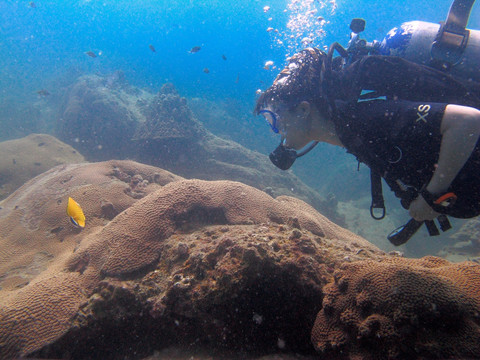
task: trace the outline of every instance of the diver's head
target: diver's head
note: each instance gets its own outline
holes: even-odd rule
[[[309,130],[308,122],[300,121],[314,111],[326,114],[328,108],[326,100],[322,93],[323,66],[326,55],[323,51],[313,48],[306,48],[289,59],[289,64],[279,74],[274,81],[272,86],[260,95],[255,106],[254,113],[265,117],[275,133],[279,133],[296,148],[303,147],[301,139],[307,139]],[[303,124],[305,134],[297,133],[294,129],[301,130],[300,124]]]
[[[335,144],[340,144],[335,133],[333,124],[330,120],[328,103],[323,91],[325,71],[324,67],[326,55],[323,51],[313,48],[307,48],[290,58],[288,66],[277,76],[272,86],[262,93],[257,102],[254,110],[255,114],[264,116],[275,133],[280,133],[282,137],[279,146],[270,155],[271,161],[280,169],[285,170],[291,167],[295,159],[306,154],[320,141],[329,142]],[[303,148],[312,141],[311,146]],[[298,153],[294,150],[304,149]]]

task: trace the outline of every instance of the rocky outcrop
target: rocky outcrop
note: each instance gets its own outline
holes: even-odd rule
[[[77,163],[85,161],[83,157],[75,149],[51,136],[43,134],[32,134],[27,137],[15,140],[0,142],[0,200],[6,197],[30,179],[42,173],[59,164]]]
[[[108,78],[93,76],[83,76],[68,90],[57,128],[59,138],[77,148],[88,160],[95,161],[115,158],[119,159],[128,158],[159,167],[184,177],[211,180],[224,179],[238,181],[268,192],[273,196],[286,195],[298,197],[312,205],[337,223],[342,223],[342,218],[336,211],[335,203],[325,200],[316,192],[307,186],[291,172],[283,172],[272,165],[266,156],[245,148],[233,141],[220,138],[208,131],[197,120],[188,106],[186,99],[179,95],[172,84],[165,84],[158,94],[154,95],[130,86],[124,82],[119,75],[109,82]]]
[[[179,95],[172,83],[167,83],[161,89],[143,108],[143,112],[146,120],[138,124],[135,134],[131,140],[143,141],[147,141],[167,139],[184,139],[188,141],[193,141],[198,137],[203,137],[206,133],[205,129],[194,117],[191,111],[187,105],[187,100]]]
[[[117,72],[105,78],[95,75],[81,76],[67,91],[60,112],[60,116],[57,122],[56,135],[62,140],[73,146],[89,159],[95,161],[111,159],[120,159],[131,157],[133,150],[130,140],[134,135],[139,121],[144,120],[137,106],[136,101],[142,103],[148,94],[127,84],[121,72]]]

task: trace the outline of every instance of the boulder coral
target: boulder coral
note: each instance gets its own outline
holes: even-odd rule
[[[43,134],[32,134],[20,139],[0,142],[0,200],[6,197],[30,179],[60,164],[75,163],[84,162],[83,156],[70,146],[49,135]]]
[[[91,281],[81,277],[78,272],[65,272],[63,264],[75,250],[83,236],[95,231],[138,200],[139,195],[144,196],[170,181],[181,179],[160,169],[127,161],[112,161],[104,163],[60,165],[32,179],[0,203],[0,359],[10,354],[25,354],[58,336],[59,332],[68,328],[69,322],[80,303],[85,301]],[[80,203],[87,217],[87,224],[83,232],[73,227],[66,213],[66,200],[70,196]],[[144,179],[141,184],[134,181],[135,177]]]
[[[343,265],[341,270],[334,274],[335,281],[325,287],[325,295],[322,308],[317,317],[312,333],[312,341],[316,349],[329,358],[357,357],[362,359],[453,358],[478,358],[480,351],[480,265],[472,262],[467,262],[455,264],[439,258],[430,256],[421,259],[387,258],[380,261],[361,261]]]
[[[288,345],[294,348],[300,337],[305,345],[317,308],[313,306],[302,316],[304,307],[296,308],[297,304],[320,304],[322,289],[336,267],[349,256],[349,261],[384,257],[383,252],[363,239],[329,221],[304,202],[290,197],[273,198],[259,190],[237,182],[184,180],[160,169],[124,161],[58,166],[33,179],[1,203],[0,222],[0,357],[34,355],[41,357],[64,357],[66,351],[75,351],[73,344],[83,344],[92,354],[108,347],[105,339],[121,330],[138,332],[131,340],[146,351],[145,342],[139,342],[140,334],[150,334],[157,342],[176,335],[185,323],[184,341],[194,343],[198,339],[220,343],[241,345],[266,333],[275,346],[288,337]],[[65,211],[65,198],[72,196],[84,209],[88,223],[83,231],[70,227]],[[265,316],[276,331],[269,332],[260,327],[253,332],[251,322],[262,323]],[[304,336],[298,336],[294,330],[299,328],[290,314],[297,314]],[[130,321],[134,327],[121,327]],[[261,305],[256,306],[257,297],[262,299]],[[287,317],[282,315],[281,309],[287,309]],[[279,328],[284,335],[279,341]]]
[[[126,276],[148,266],[158,259],[163,240],[169,237],[184,223],[191,223],[200,216],[206,222],[212,224],[241,224],[275,222],[284,224],[292,216],[298,219],[298,225],[321,237],[335,238],[342,242],[356,240],[362,243],[363,247],[373,249],[372,245],[365,240],[332,223],[309,206],[301,201],[287,197],[280,197],[275,200],[266,193],[240,183],[225,181],[184,180],[166,185],[161,191],[144,198],[125,212],[119,215],[96,236],[96,241],[85,241],[86,246],[80,246],[70,261],[70,268],[76,268],[76,262],[89,258],[88,271],[101,272],[106,275],[119,277]]]

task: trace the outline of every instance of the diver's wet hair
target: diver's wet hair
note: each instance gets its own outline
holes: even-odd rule
[[[254,112],[256,114],[268,104],[281,103],[285,104],[290,110],[303,101],[308,101],[321,106],[320,111],[325,105],[325,100],[322,96],[322,69],[326,55],[324,52],[316,48],[307,48],[294,55],[289,59],[289,63],[279,74],[274,81],[272,86],[267,89],[257,100]]]

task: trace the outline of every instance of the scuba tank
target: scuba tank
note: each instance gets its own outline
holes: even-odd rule
[[[392,29],[383,40],[379,48],[379,53],[382,55],[398,56],[410,61],[424,65],[431,66],[450,73],[453,77],[469,81],[480,82],[480,30],[474,30],[464,29],[465,33],[461,35],[457,34],[452,36],[453,43],[443,44],[439,43],[437,39],[438,35],[442,28],[442,25],[420,21],[413,21],[404,23],[398,28]]]
[[[446,20],[439,24],[421,21],[413,21],[407,22],[391,30],[380,43],[376,41],[368,43],[358,37],[358,33],[364,30],[364,26],[350,26],[353,32],[347,50],[351,54],[359,53],[361,55],[366,53],[400,57],[412,62],[432,67],[448,73],[456,79],[467,81],[480,82],[480,31],[466,28],[469,16],[475,0],[454,0],[451,6]],[[353,23],[362,19],[354,19]]]

